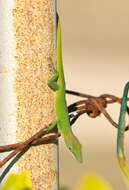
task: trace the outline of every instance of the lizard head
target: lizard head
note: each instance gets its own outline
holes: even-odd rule
[[[65,139],[65,142],[68,148],[73,154],[77,160],[81,163],[83,162],[82,156],[81,145],[78,140],[73,134],[71,137]]]

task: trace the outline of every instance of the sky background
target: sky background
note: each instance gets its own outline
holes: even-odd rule
[[[112,94],[121,97],[125,83],[129,80],[129,1],[125,0],[122,1],[118,0],[82,0],[78,1],[74,0],[70,0],[60,1],[58,3],[58,11],[62,21],[63,57],[66,81],[67,89],[70,89],[97,96],[104,93]],[[83,150],[84,163],[80,165],[75,160],[65,148],[64,144],[61,139],[60,147],[60,168],[61,184],[65,184],[72,188],[77,184],[78,179],[86,173],[93,172],[101,176],[111,184],[113,185],[114,189],[121,190],[126,189],[116,158],[116,144],[117,130],[111,126],[111,125],[102,115],[95,119],[89,118],[86,114],[78,119],[74,126],[74,132],[82,144]],[[116,104],[110,105],[108,111],[109,111],[115,121],[118,121],[120,106]],[[127,157],[129,161],[129,131],[126,134],[126,147]],[[79,100],[80,98],[67,95],[68,103],[70,104]]]

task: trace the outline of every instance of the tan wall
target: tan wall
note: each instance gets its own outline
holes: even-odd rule
[[[118,0],[83,0],[79,1],[73,0],[58,1],[59,11],[62,21],[63,43],[63,55],[67,85],[68,89],[76,90],[97,96],[103,93],[109,93],[121,97],[124,85],[129,79],[129,5],[129,1],[125,0],[122,1]],[[85,115],[76,122],[74,130],[79,137],[83,146],[84,158],[84,165],[79,165],[65,149],[63,143],[60,155],[61,159],[60,168],[61,166],[61,183],[74,187],[75,183],[81,175],[89,171],[93,171],[104,177],[107,181],[113,185],[114,189],[126,189],[117,163],[116,154],[116,141],[117,131],[110,125],[106,119],[102,116],[97,119],[90,119]],[[115,120],[118,121],[119,109],[119,105],[115,104],[109,107],[109,110]],[[78,100],[79,98],[68,96],[68,102],[71,103]],[[129,135],[127,131],[126,140],[126,149],[128,153],[128,157],[129,159],[128,142]]]

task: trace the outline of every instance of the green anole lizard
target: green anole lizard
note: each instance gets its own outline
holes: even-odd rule
[[[125,86],[122,99],[121,106],[120,114],[119,118],[118,127],[117,144],[117,156],[119,163],[120,166],[127,180],[129,181],[129,168],[126,162],[124,152],[124,139],[125,123],[125,117],[127,109],[127,98],[129,87],[129,82],[127,82],[127,84]]]
[[[51,89],[55,91],[54,99],[54,103],[56,115],[56,121],[49,127],[52,128],[57,125],[59,128],[59,130],[64,139],[65,143],[68,148],[73,154],[77,160],[81,163],[82,162],[82,158],[81,145],[78,140],[74,135],[70,126],[70,124],[67,106],[65,94],[66,94],[65,81],[63,68],[62,57],[62,53],[61,34],[61,30],[59,18],[57,15],[58,22],[57,27],[57,63],[56,68],[57,69],[53,68],[54,74],[50,80],[48,81],[48,85]]]

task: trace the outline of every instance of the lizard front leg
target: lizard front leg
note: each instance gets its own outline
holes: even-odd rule
[[[59,75],[56,69],[54,68],[53,67],[54,74],[50,79],[48,82],[48,85],[52,90],[57,91],[59,88],[59,84],[58,86],[57,82]]]

